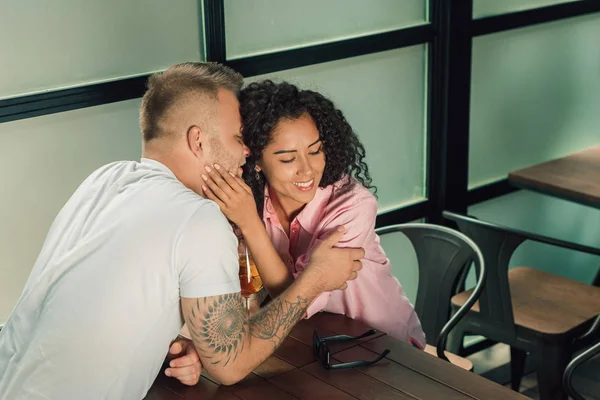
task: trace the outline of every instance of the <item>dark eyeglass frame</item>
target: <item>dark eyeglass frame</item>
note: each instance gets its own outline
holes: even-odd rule
[[[313,335],[313,354],[317,357],[321,364],[326,369],[339,369],[370,366],[378,362],[384,358],[389,354],[390,350],[386,349],[374,359],[369,361],[365,360],[359,360],[345,363],[331,364],[331,354],[327,342],[338,342],[362,339],[377,333],[378,332],[374,329],[369,330],[358,336],[343,335],[329,336],[331,337],[320,338],[315,328]]]

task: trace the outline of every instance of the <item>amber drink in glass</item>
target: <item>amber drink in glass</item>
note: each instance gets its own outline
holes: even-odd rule
[[[263,287],[263,283],[251,254],[246,245],[241,241],[238,249],[239,271],[239,275],[242,295],[246,300],[246,308],[249,309],[249,297],[260,291]]]

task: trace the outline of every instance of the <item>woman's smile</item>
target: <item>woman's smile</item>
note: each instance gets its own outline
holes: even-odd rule
[[[314,179],[311,179],[311,180],[304,182],[293,182],[293,183],[297,188],[299,190],[305,192],[312,190],[314,186]]]

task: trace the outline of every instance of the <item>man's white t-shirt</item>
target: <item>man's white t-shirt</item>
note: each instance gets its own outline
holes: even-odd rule
[[[165,165],[153,160],[143,158],[141,162],[116,162],[98,169],[84,181],[55,219],[22,294],[0,335],[0,400],[37,399],[67,400],[120,399],[143,399],[160,369],[171,343],[183,325],[179,296],[193,298],[239,292],[237,240],[229,224],[214,202],[204,199],[184,186]]]

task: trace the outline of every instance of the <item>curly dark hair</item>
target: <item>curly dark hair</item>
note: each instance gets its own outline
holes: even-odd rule
[[[372,189],[375,195],[377,190],[373,185],[367,165],[364,161],[365,149],[341,111],[328,99],[319,93],[309,90],[301,90],[294,85],[286,82],[276,83],[270,80],[253,83],[241,90],[239,97],[241,114],[243,121],[243,138],[250,151],[250,155],[244,167],[243,177],[252,190],[255,198],[259,214],[262,216],[264,200],[265,174],[255,172],[255,168],[261,157],[263,151],[272,139],[272,133],[281,119],[295,120],[306,114],[311,116],[319,132],[323,151],[326,157],[326,162],[320,187],[325,187],[336,182],[346,175],[352,176],[366,188]],[[342,190],[350,190],[350,181],[343,186]]]

